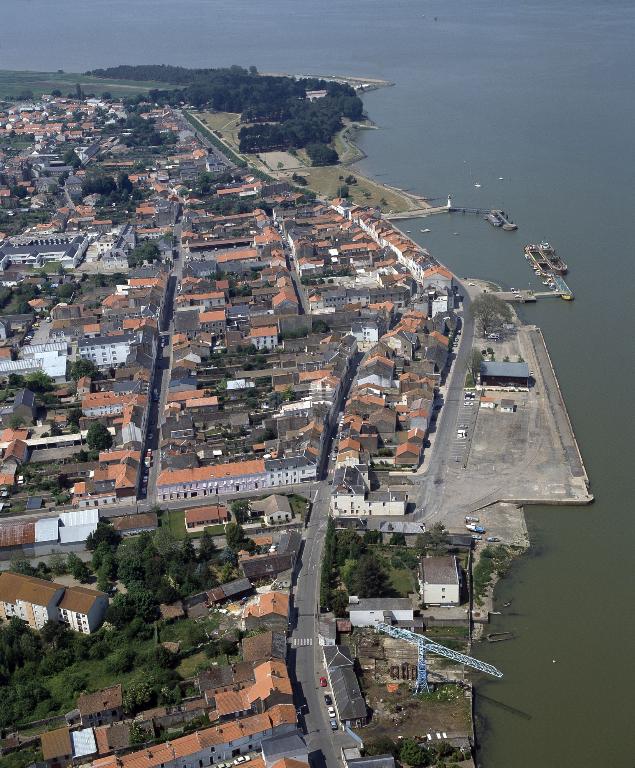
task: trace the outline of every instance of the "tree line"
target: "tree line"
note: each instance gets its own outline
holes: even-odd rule
[[[240,113],[243,122],[252,124],[241,128],[239,135],[241,152],[255,152],[287,148],[301,148],[313,143],[328,144],[342,125],[342,117],[357,121],[363,117],[363,103],[351,85],[314,78],[296,79],[283,76],[261,76],[254,67],[247,69],[236,66],[220,69],[194,69],[165,65],[125,65],[89,72],[92,76],[130,80],[151,80],[180,86],[173,89],[152,89],[146,97],[153,102],[177,106],[182,103],[190,104],[197,108],[211,108],[217,111]],[[306,98],[306,91],[323,90],[326,95],[313,101]]]

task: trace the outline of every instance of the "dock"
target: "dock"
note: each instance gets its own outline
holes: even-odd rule
[[[426,217],[432,215],[451,212],[447,205],[442,206],[429,206],[396,213],[391,213],[383,214],[382,218],[389,221],[419,218]]]
[[[558,284],[558,290],[540,291],[536,292],[528,290],[520,290],[515,292],[507,291],[500,291],[495,294],[498,298],[511,303],[533,303],[542,298],[560,298],[566,300],[573,300],[573,293],[562,280],[563,288]]]
[[[498,209],[493,209],[483,217],[493,226],[497,228],[501,228],[505,231],[514,231],[518,229],[518,225],[511,221],[505,211]]]

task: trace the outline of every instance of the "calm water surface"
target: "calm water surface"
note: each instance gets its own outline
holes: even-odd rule
[[[479,691],[526,714],[518,716],[485,701],[480,708],[483,765],[493,768],[578,765],[633,766],[632,689],[633,585],[632,566],[633,516],[632,405],[635,262],[633,171],[635,160],[635,5],[624,0],[594,3],[589,0],[444,2],[438,0],[329,2],[218,0],[4,0],[0,8],[0,68],[80,71],[120,63],[172,63],[197,66],[254,65],[264,71],[343,73],[388,78],[398,85],[367,95],[366,108],[381,130],[364,132],[360,142],[368,154],[364,169],[393,184],[437,198],[452,193],[456,202],[477,206],[503,206],[521,226],[517,233],[498,232],[476,218],[453,216],[406,224],[414,233],[427,226],[434,231],[416,236],[459,274],[495,279],[509,286],[526,287],[532,278],[521,251],[526,242],[548,237],[570,265],[570,284],[577,297],[571,305],[552,298],[524,310],[525,319],[541,324],[548,342],[598,501],[590,508],[531,509],[528,518],[533,547],[499,588],[500,601],[514,599],[508,615],[498,618],[494,629],[514,629],[519,639],[479,649],[480,655],[506,671],[504,680],[480,683]]]

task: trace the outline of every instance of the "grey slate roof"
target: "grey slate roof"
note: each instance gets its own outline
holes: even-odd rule
[[[350,759],[347,762],[347,768],[395,768],[395,760],[393,756],[389,754],[384,755],[369,756]]]
[[[481,375],[501,377],[508,377],[529,378],[529,365],[525,362],[496,362],[482,361],[480,368]]]
[[[326,665],[329,670],[344,666],[345,667],[353,667],[353,656],[348,646],[342,645],[324,647],[324,656]]]
[[[456,558],[454,556],[424,557],[421,562],[423,574],[424,582],[431,584],[441,584],[456,585],[459,581]]]
[[[345,720],[365,719],[367,715],[367,711],[366,704],[360,690],[358,680],[352,667],[338,667],[330,671],[330,679],[332,691],[336,703],[336,707],[340,720],[347,721]]]
[[[261,744],[262,755],[268,764],[284,757],[291,757],[308,753],[307,746],[300,731],[296,731],[271,737],[263,740]]]
[[[397,598],[389,597],[387,598],[377,598],[361,599],[356,603],[349,604],[349,611],[353,610],[364,611],[374,611],[413,610],[412,601],[408,598]]]

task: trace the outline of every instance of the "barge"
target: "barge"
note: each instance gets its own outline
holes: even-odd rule
[[[518,229],[517,225],[509,220],[505,212],[499,209],[493,209],[483,217],[494,227],[501,228],[506,231],[514,231]]]
[[[538,244],[530,244],[525,247],[525,254],[534,267],[540,272],[549,273],[556,275],[563,275],[567,273],[568,269],[567,265],[557,254],[553,246],[546,242]]]

